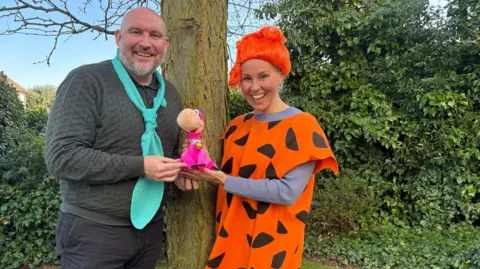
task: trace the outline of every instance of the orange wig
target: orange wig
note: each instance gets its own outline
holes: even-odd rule
[[[286,40],[281,31],[277,28],[270,26],[266,26],[255,32],[245,35],[241,40],[236,43],[237,52],[236,56],[236,60],[230,73],[229,84],[231,86],[237,86],[241,81],[241,76],[242,72],[241,68],[241,64],[250,59],[261,59],[270,62],[280,70],[282,76],[286,76],[290,72],[291,66],[289,53],[284,44]]]

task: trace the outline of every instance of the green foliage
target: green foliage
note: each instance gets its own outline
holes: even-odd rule
[[[54,242],[55,227],[59,210],[59,204],[58,181],[49,177],[44,163],[44,136],[23,135],[17,134],[18,139],[11,142],[6,153],[0,156],[0,258],[0,264],[8,265],[7,268],[15,268],[21,265],[36,265],[42,262],[54,262],[56,258],[54,250],[55,240]]]
[[[53,85],[36,85],[29,91],[26,102],[27,109],[36,109],[39,107],[49,110],[56,96],[56,87]]]
[[[24,121],[24,109],[22,104],[17,96],[15,89],[7,82],[6,75],[2,72],[0,72],[0,152],[4,151],[8,143],[8,133],[10,129],[16,126],[20,126]]]
[[[48,113],[49,115],[48,109],[45,108],[40,106],[38,106],[32,109],[31,109],[26,112],[27,116],[27,122],[28,128],[29,128],[37,134],[44,134],[46,130],[46,127],[48,119]]]
[[[468,225],[480,223],[480,48],[476,42],[479,20],[472,19],[478,17],[480,6],[476,0],[451,0],[446,17],[439,10],[428,8],[428,1],[418,0],[331,1],[287,0],[279,4],[266,6],[260,16],[278,19],[278,23],[285,33],[292,60],[292,71],[285,83],[284,99],[291,105],[298,107],[315,115],[326,132],[340,165],[340,175],[337,180],[344,183],[352,175],[371,190],[377,202],[377,210],[363,218],[362,225],[393,223],[400,227],[429,227],[444,228],[456,223]],[[343,193],[329,194],[330,198],[321,197],[321,193],[314,199],[341,199]],[[339,218],[331,213],[329,223]],[[359,209],[352,205],[351,216]]]
[[[362,179],[353,174],[349,175],[345,175],[334,180],[325,176],[318,175],[316,179],[316,183],[313,206],[310,212],[307,230],[315,234],[325,234],[342,231],[349,231],[358,228],[358,223],[359,219],[372,214],[375,210],[376,203],[374,195],[373,188],[368,186]]]
[[[246,100],[240,90],[236,89],[232,89],[230,90],[229,101],[229,115],[230,119],[233,119],[238,116],[242,115],[251,111],[251,107]]]
[[[0,184],[0,228],[0,264],[6,265],[6,268],[16,268],[22,265],[37,265],[41,263],[51,263],[56,262],[55,250],[55,228],[59,210],[59,199],[57,181],[51,178],[38,176],[37,178],[36,188],[30,189],[24,189],[9,185],[4,183]],[[24,174],[29,173],[24,170]]]
[[[16,268],[22,265],[36,265],[47,262],[54,262],[56,258],[54,248],[55,244],[54,237],[59,205],[58,181],[49,177],[44,162],[44,149],[45,139],[42,134],[45,129],[47,113],[45,108],[39,108],[25,112],[14,90],[8,90],[11,97],[9,108],[17,108],[10,115],[15,115],[10,122],[8,128],[8,136],[1,142],[5,145],[0,153],[0,264],[9,268]],[[6,96],[5,93],[0,95],[0,99]]]
[[[423,228],[401,228],[389,226],[384,226],[371,230],[366,230],[359,234],[334,234],[332,240],[324,240],[320,238],[311,237],[307,238],[305,252],[310,255],[317,255],[329,257],[336,260],[341,264],[355,264],[363,268],[480,268],[480,230],[470,227],[431,230]]]

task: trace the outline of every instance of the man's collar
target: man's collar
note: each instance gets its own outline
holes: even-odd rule
[[[159,88],[159,82],[155,74],[152,74],[153,77],[149,85],[147,86],[142,85],[137,82],[129,73],[129,75],[133,82],[136,87],[146,87],[153,90],[157,91]]]

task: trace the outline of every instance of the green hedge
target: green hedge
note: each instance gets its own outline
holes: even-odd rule
[[[306,240],[305,252],[307,255],[328,257],[335,260],[340,264],[353,264],[358,265],[362,268],[470,268],[480,268],[480,230],[472,227],[452,228],[445,230],[434,230],[423,228],[401,228],[389,226],[384,226],[376,229],[362,231],[356,234],[347,234],[343,233],[335,234],[330,238],[310,236]]]
[[[261,16],[277,19],[286,36],[292,59],[292,71],[285,83],[285,101],[315,115],[325,130],[340,164],[340,179],[346,182],[350,179],[367,186],[368,191],[372,190],[376,203],[376,210],[356,221],[358,225],[374,225],[392,223],[400,227],[447,227],[453,224],[480,225],[480,47],[476,40],[480,25],[480,7],[476,1],[462,0],[450,0],[447,14],[428,6],[428,1],[418,0],[331,1],[287,0],[277,5],[267,5]],[[334,202],[323,205],[328,209],[337,210]],[[330,222],[320,216],[319,222]],[[351,209],[356,213],[365,209]],[[333,178],[328,173],[324,177]]]

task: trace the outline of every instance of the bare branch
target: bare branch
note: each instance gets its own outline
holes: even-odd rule
[[[132,8],[140,6],[147,6],[160,13],[161,0],[34,0],[11,0],[11,6],[0,6],[0,20],[6,20],[7,27],[0,35],[11,35],[18,34],[38,36],[54,37],[54,43],[51,50],[42,62],[50,64],[50,59],[58,45],[59,41],[67,42],[72,35],[77,35],[88,31],[95,33],[94,41],[103,35],[106,40],[115,33],[124,14]],[[227,36],[229,41],[228,52],[230,61],[232,61],[235,41],[241,36],[271,22],[257,19],[255,15],[262,5],[269,3],[277,4],[281,0],[229,0],[228,29]],[[95,11],[101,10],[101,15],[95,18],[90,15]]]
[[[47,65],[51,66],[50,65],[50,59],[53,53],[56,48],[58,41],[59,36],[60,36],[62,31],[61,31],[63,27],[60,27],[60,28],[57,35],[55,36],[53,48],[51,50],[49,54],[44,61],[41,62],[45,62],[46,60]]]
[[[50,59],[59,42],[64,36],[66,41],[73,35],[80,34],[89,31],[99,34],[94,39],[104,34],[106,41],[110,35],[114,35],[119,22],[125,13],[130,9],[137,6],[147,6],[159,12],[160,0],[85,0],[82,2],[74,0],[12,0],[12,6],[0,6],[0,20],[7,20],[7,27],[0,35],[10,35],[17,34],[41,36],[50,36],[54,37],[54,43],[52,49],[43,62],[50,64]],[[102,18],[92,18],[88,12],[95,8],[98,4],[103,12]]]

